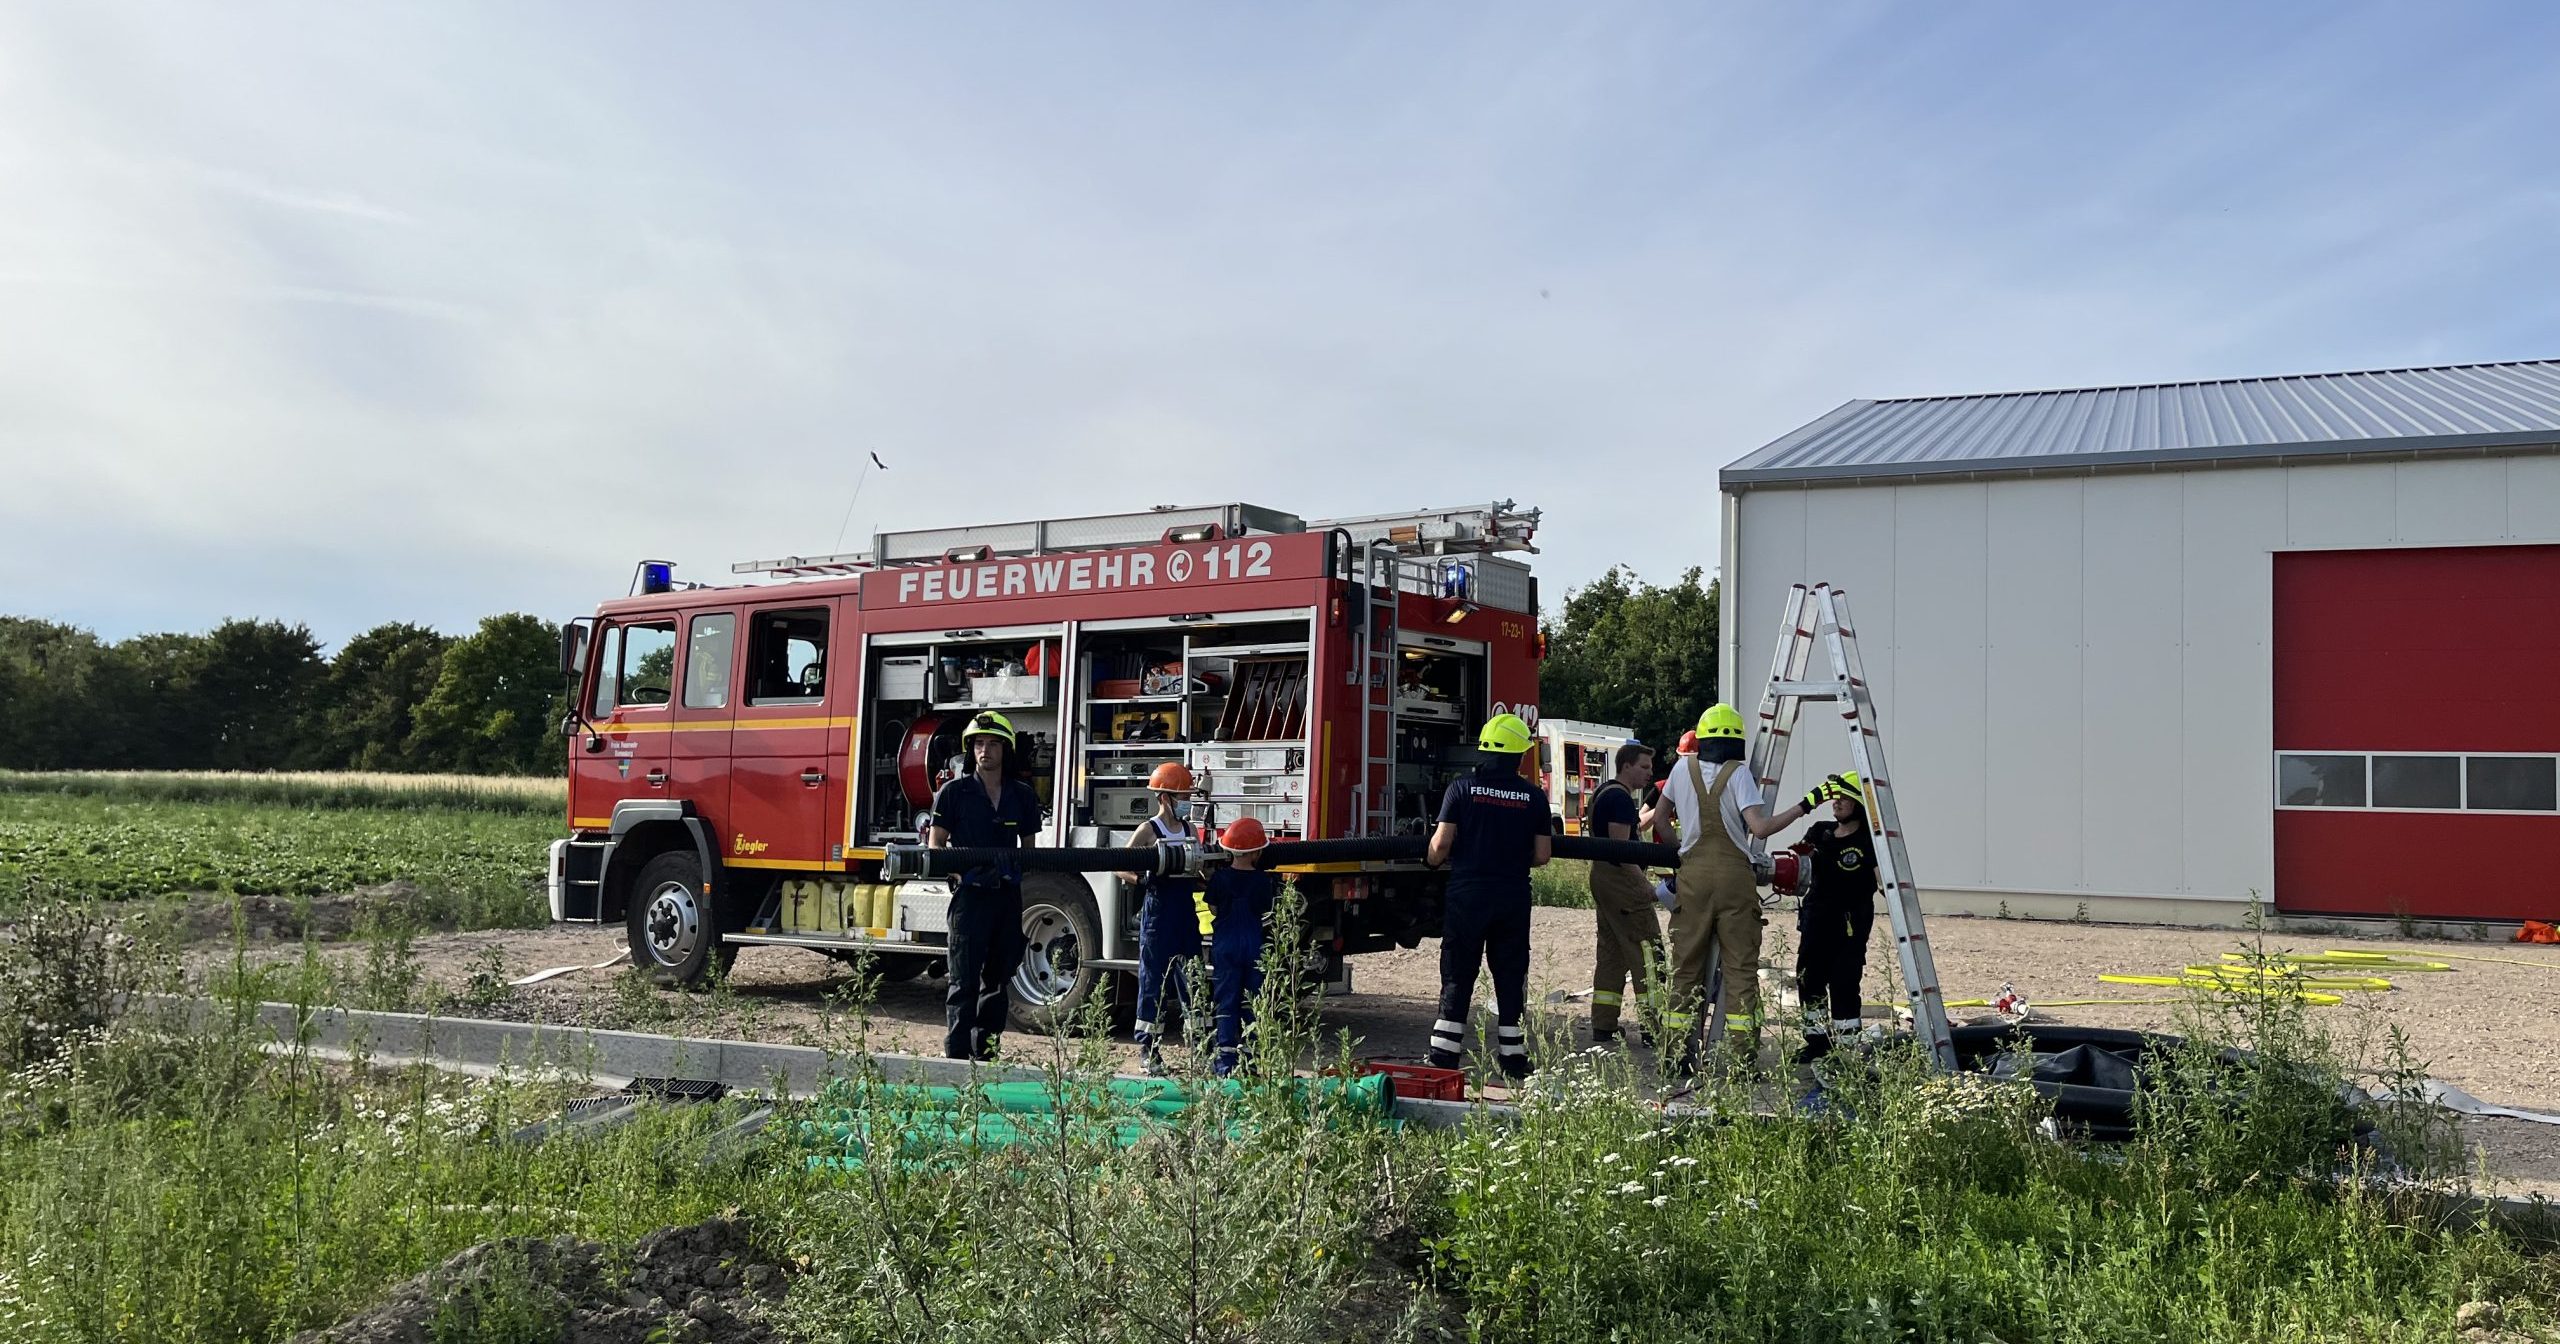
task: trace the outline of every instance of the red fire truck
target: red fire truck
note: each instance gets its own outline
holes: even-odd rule
[[[578,688],[569,739],[569,835],[550,849],[550,900],[556,921],[626,924],[634,963],[665,983],[692,982],[748,945],[790,945],[870,960],[890,980],[935,970],[944,949],[948,887],[940,881],[883,881],[884,846],[913,844],[937,787],[966,768],[959,733],[971,714],[993,708],[1012,720],[1047,817],[1042,845],[1122,845],[1153,809],[1145,782],[1158,763],[1181,760],[1195,772],[1194,820],[1204,829],[1250,814],[1283,839],[1423,834],[1447,784],[1474,764],[1473,737],[1487,715],[1509,710],[1535,722],[1540,648],[1535,580],[1515,554],[1531,551],[1539,513],[1504,502],[1481,507],[1319,522],[1244,504],[878,534],[868,552],[734,565],[751,580],[720,587],[676,582],[667,563],[642,562],[630,594],[565,627],[561,663]],[[1013,984],[1016,1016],[1028,1023],[1078,1008],[1113,974],[1135,972],[1137,891],[1112,874],[1026,873],[1027,962]],[[1439,930],[1439,876],[1412,864],[1370,863],[1298,869],[1313,960],[1330,982],[1347,987],[1346,955],[1414,944]]]

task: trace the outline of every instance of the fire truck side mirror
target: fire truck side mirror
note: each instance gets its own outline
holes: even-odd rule
[[[562,625],[560,635],[560,668],[563,678],[574,681],[582,677],[585,666],[589,637],[594,625],[593,618],[581,617]]]

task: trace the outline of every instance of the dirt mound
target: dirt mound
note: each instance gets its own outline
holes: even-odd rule
[[[766,1344],[781,1338],[763,1319],[765,1306],[781,1298],[786,1267],[757,1251],[743,1221],[716,1218],[698,1225],[661,1230],[641,1240],[626,1257],[597,1243],[572,1237],[507,1239],[474,1246],[394,1288],[379,1304],[337,1325],[297,1335],[292,1344],[423,1344],[455,1338],[559,1339],[570,1344],[672,1344],[711,1340]]]
[[[263,895],[200,894],[187,899],[178,916],[178,932],[186,942],[228,941],[235,935],[234,913],[236,905],[241,929],[251,943],[301,941],[306,935],[316,941],[341,941],[355,936],[367,914],[389,915],[406,907],[419,933],[439,932],[438,921],[424,918],[419,886],[402,879],[349,892],[303,898]]]

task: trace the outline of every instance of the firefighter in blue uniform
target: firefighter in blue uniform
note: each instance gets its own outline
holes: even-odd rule
[[[1506,712],[1484,724],[1477,743],[1484,759],[1476,771],[1449,786],[1427,849],[1427,862],[1450,869],[1444,898],[1439,1013],[1431,1033],[1429,1062],[1436,1067],[1456,1067],[1461,1060],[1473,989],[1480,963],[1491,967],[1497,1008],[1496,1059],[1505,1076],[1518,1080],[1532,1073],[1522,1022],[1530,954],[1531,893],[1528,870],[1548,864],[1552,854],[1551,812],[1546,795],[1521,774],[1521,764],[1534,742],[1525,721]]]
[[[993,1059],[1008,1013],[1007,985],[1019,970],[1026,950],[1020,870],[1003,860],[978,866],[953,879],[948,924],[945,1055],[957,1059]],[[1011,850],[1027,846],[1040,828],[1043,815],[1037,793],[1015,771],[1016,733],[1006,716],[984,711],[973,718],[962,735],[974,769],[943,786],[935,797],[927,840],[930,847]]]

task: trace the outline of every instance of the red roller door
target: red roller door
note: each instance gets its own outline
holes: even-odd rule
[[[2540,754],[2560,755],[2560,545],[2281,553],[2274,557],[2274,719],[2279,803],[2275,817],[2275,902],[2283,912],[2499,919],[2548,918],[2560,912],[2560,879],[2550,860],[2560,852],[2560,811],[2547,811]],[[2314,763],[2336,773],[2308,787]],[[2430,767],[2428,756],[2460,762]]]

